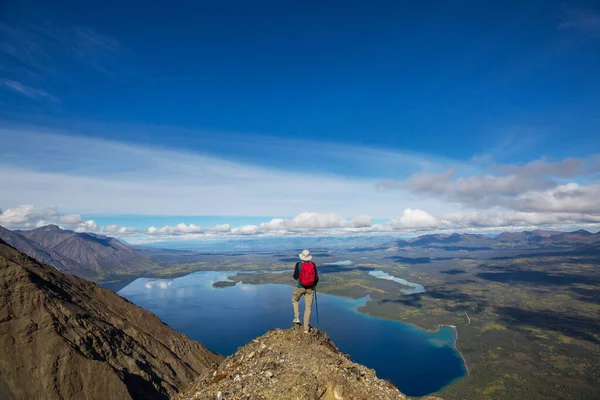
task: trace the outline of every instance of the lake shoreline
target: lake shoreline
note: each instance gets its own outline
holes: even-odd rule
[[[354,301],[361,301],[362,304],[358,304],[354,307],[352,307],[352,311],[363,315],[382,320],[409,325],[421,331],[429,333],[435,333],[440,331],[442,327],[451,327],[454,331],[454,340],[452,346],[461,358],[464,369],[466,373],[462,376],[457,378],[440,388],[437,392],[441,391],[452,385],[461,379],[470,374],[466,359],[458,347],[458,329],[453,325],[438,324],[436,328],[432,329],[428,329],[420,326],[414,323],[404,321],[386,317],[371,314],[364,311],[363,310],[367,303],[373,301],[368,295],[361,298],[354,298],[338,294],[329,294],[324,292],[322,293],[330,296],[347,299]],[[201,270],[182,275],[184,276],[191,275],[200,272],[206,272],[225,273],[229,275],[225,279],[234,281],[232,278],[237,274],[262,272],[263,273],[283,273],[288,270],[260,271],[218,270]],[[236,286],[238,282],[242,285],[255,285],[259,286],[268,283],[245,283],[242,281],[236,281]],[[146,277],[140,277],[135,278],[158,279],[174,279],[176,278],[155,277],[156,276]],[[274,283],[269,283],[272,285],[277,285],[289,287],[294,287],[290,284]],[[226,290],[228,287],[222,287],[221,290]],[[180,274],[177,278],[182,277]],[[410,296],[408,293],[406,296]]]
[[[364,315],[367,315],[374,318],[378,318],[384,320],[392,321],[409,325],[414,327],[425,332],[432,333],[439,332],[442,327],[447,327],[452,328],[455,332],[455,336],[453,346],[456,351],[461,357],[466,371],[466,375],[452,382],[452,383],[456,382],[461,379],[470,374],[468,367],[467,361],[466,359],[458,347],[458,331],[456,326],[452,325],[438,324],[436,328],[430,329],[425,328],[411,322],[408,322],[376,315],[370,314],[361,310],[361,308],[365,307],[366,303],[365,304],[355,309],[358,312]],[[347,298],[349,297],[329,294],[332,296],[335,296]],[[373,300],[369,298],[367,302]],[[370,296],[366,296],[362,298],[367,298]]]

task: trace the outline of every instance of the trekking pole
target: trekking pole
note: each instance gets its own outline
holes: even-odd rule
[[[317,328],[320,328],[319,323],[319,317],[318,304],[317,295],[316,286],[315,289],[315,300],[316,310],[317,324]]]

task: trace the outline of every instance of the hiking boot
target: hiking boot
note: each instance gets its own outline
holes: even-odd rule
[[[301,322],[299,318],[294,318],[293,323],[298,324],[302,323]]]

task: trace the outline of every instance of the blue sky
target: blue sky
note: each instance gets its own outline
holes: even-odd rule
[[[95,216],[97,229],[112,224],[142,228],[176,225],[157,216],[175,216],[188,225],[197,216],[231,217],[230,226],[254,226],[263,233],[258,222],[240,217],[293,221],[277,232],[300,230],[294,217],[307,212],[318,214],[305,229],[371,229],[381,221],[404,220],[393,229],[464,229],[552,225],[598,224],[600,211],[588,204],[597,191],[600,114],[600,6],[594,1],[483,2],[479,1],[395,2],[390,1],[220,2],[139,2],[8,1],[0,7],[0,183],[5,188],[0,195],[0,223],[16,227],[48,221],[31,216],[80,215],[84,222]],[[357,216],[369,216],[374,222],[369,226],[350,223]],[[345,219],[320,224],[332,213]],[[122,215],[144,215],[134,221]]]

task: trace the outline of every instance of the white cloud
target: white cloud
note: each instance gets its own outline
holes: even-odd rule
[[[173,236],[191,234],[214,233],[225,233],[231,230],[229,224],[225,224],[219,225],[212,227],[203,227],[192,224],[188,225],[182,222],[174,226],[164,226],[160,228],[157,228],[153,226],[149,227],[146,233],[150,235],[161,236]]]
[[[7,209],[0,213],[0,225],[13,229],[34,228],[41,224],[45,225],[53,223],[74,227],[85,222],[81,216],[76,214],[64,215],[60,215],[57,209],[48,207],[36,207],[32,205],[21,205],[21,206]]]
[[[488,174],[479,176],[463,177],[453,180],[456,174],[456,169],[452,169],[440,174],[417,174],[410,178],[406,183],[409,188],[417,191],[439,195],[443,195],[450,199],[470,203],[478,203],[485,199],[492,203],[497,203],[500,198],[507,196],[514,196],[529,190],[541,189],[545,189],[553,186],[553,182],[542,177],[534,177],[517,175],[495,176]]]
[[[398,230],[428,229],[440,228],[440,229],[444,228],[445,221],[439,219],[420,209],[405,209],[401,217],[394,219],[392,219],[385,224],[393,229]]]
[[[68,229],[151,240],[192,239],[216,236],[257,235],[333,235],[493,228],[515,226],[535,226],[598,223],[600,187],[596,182],[600,168],[600,155],[577,159],[572,158],[551,162],[543,159],[520,165],[457,166],[449,168],[438,160],[418,165],[424,171],[445,171],[436,173],[420,172],[402,180],[382,180],[377,187],[374,178],[335,175],[326,171],[294,171],[249,164],[206,155],[95,139],[0,128],[0,187],[11,189],[0,191],[0,204],[8,208],[0,217],[0,224],[10,227],[31,228],[53,222]],[[292,218],[276,218],[252,225],[233,227],[227,224],[215,226],[199,226],[183,220],[178,224],[136,229],[115,224],[101,226],[76,214],[61,215],[54,205],[88,214],[197,215],[207,216],[240,215],[297,215]],[[356,158],[360,167],[385,175],[385,165],[396,167],[419,157],[399,155],[402,164],[392,164],[394,154],[354,148],[344,148],[350,152],[341,156],[350,166]],[[315,145],[318,156],[334,157]],[[279,142],[281,153],[291,153]],[[389,220],[383,223],[374,223],[373,218]],[[17,206],[32,202],[38,206]]]
[[[13,25],[6,23],[0,23],[0,52],[19,60],[22,69],[29,72],[28,76],[32,75],[36,77],[35,81],[46,80],[54,80],[58,77],[62,77],[61,81],[73,83],[68,74],[86,72],[90,68],[110,75],[128,66],[126,55],[129,51],[118,40],[83,26],[74,26],[66,28],[55,25],[47,19],[42,20],[26,18]]]
[[[56,206],[92,214],[242,215],[246,216],[277,215],[296,215],[308,209],[324,215],[332,211],[341,216],[365,214],[380,218],[397,214],[398,203],[408,207],[426,207],[433,212],[448,211],[448,205],[442,200],[413,195],[408,190],[384,191],[375,189],[372,179],[336,175],[325,170],[309,171],[286,170],[231,161],[213,156],[177,150],[156,148],[83,137],[37,133],[25,130],[0,129],[0,186],[12,189],[0,192],[0,204],[11,206],[32,202],[42,206]],[[331,162],[346,163],[358,171],[368,170],[371,174],[388,173],[390,169],[411,170],[405,167],[406,161],[393,161],[419,158],[378,152],[362,148],[349,148],[343,157],[325,154]],[[314,144],[316,160],[323,155],[320,144]],[[295,150],[279,145],[283,150],[275,154],[289,154]],[[27,153],[27,158],[16,156]]]
[[[94,233],[98,231],[98,226],[95,221],[91,220],[87,220],[89,221],[85,221],[77,226],[77,228],[75,228],[75,231],[80,232],[89,232]]]
[[[373,226],[373,220],[370,216],[366,215],[360,215],[350,221],[348,225],[351,227],[356,228],[367,228]]]
[[[101,227],[93,220],[85,220],[80,214],[74,214],[62,215],[56,208],[46,207],[38,207],[31,205],[22,205],[17,207],[4,210],[0,210],[0,225],[10,229],[33,229],[52,224],[58,225],[62,228],[79,232],[99,233],[116,236],[133,234],[138,231],[132,227],[125,227],[113,224],[107,226]]]
[[[46,91],[42,89],[30,87],[18,81],[11,80],[5,79],[0,79],[0,87],[6,88],[29,98],[37,100],[49,100],[58,103],[59,99]]]
[[[212,232],[219,233],[229,232],[231,229],[230,224],[221,224],[215,226],[208,231]]]
[[[370,216],[359,216],[353,219],[346,219],[336,214],[328,213],[322,214],[311,212],[304,212],[291,219],[275,218],[257,225],[246,225],[232,229],[228,223],[211,227],[202,227],[190,224],[181,223],[175,226],[164,226],[160,228],[152,226],[147,230],[146,234],[156,237],[163,237],[176,236],[187,239],[197,239],[207,235],[215,236],[260,235],[267,235],[271,236],[284,235],[309,234],[309,235],[351,232],[363,232],[368,228],[375,226]]]
[[[312,212],[303,212],[297,216],[290,222],[298,229],[320,229],[337,228],[344,224],[345,220],[340,216],[336,214],[320,214]]]
[[[450,203],[466,208],[488,209],[499,207],[509,210],[528,212],[570,212],[591,213],[598,212],[597,202],[593,201],[598,196],[598,184],[583,185],[569,180],[595,179],[600,171],[599,155],[593,155],[586,158],[567,158],[561,161],[551,162],[541,159],[522,165],[494,165],[492,173],[477,174],[469,176],[458,176],[457,168],[451,168],[441,173],[416,173],[405,181],[384,181],[379,183],[378,187],[384,189],[408,188],[416,192],[445,199]]]
[[[362,215],[350,220],[344,218],[337,214],[329,213],[320,214],[313,212],[304,212],[291,219],[287,220],[285,219],[277,218],[259,225],[257,231],[264,232],[274,231],[283,232],[300,232],[326,230],[335,230],[343,228],[367,228],[373,226],[373,221],[370,216]]]
[[[594,157],[587,160],[576,158],[567,158],[563,160],[555,162],[549,162],[544,159],[539,159],[523,165],[499,165],[495,168],[504,173],[511,174],[523,177],[533,177],[550,176],[566,178],[572,178],[586,171],[585,171],[584,167],[590,164],[594,165]]]
[[[292,231],[307,230],[313,230],[339,228],[345,223],[345,219],[336,214],[322,214],[311,212],[303,212],[291,220],[279,219],[273,219],[266,223],[261,224],[259,228],[263,231],[280,230]]]
[[[145,230],[113,224],[100,226],[93,220],[85,220],[77,214],[62,215],[55,209],[22,206],[0,213],[0,225],[14,229],[29,229],[53,223],[65,228],[81,232],[97,233],[111,236],[124,237],[133,242],[140,243],[168,240],[197,240],[207,238],[234,238],[238,236],[285,236],[289,235],[330,236],[422,233],[445,231],[488,231],[492,230],[548,227],[559,230],[562,225],[594,227],[600,226],[600,212],[527,212],[496,209],[482,211],[452,212],[437,216],[420,209],[405,208],[399,217],[377,224],[368,216],[360,216],[353,219],[345,219],[335,214],[324,214],[305,212],[291,219],[273,219],[257,225],[248,225],[232,228],[227,224],[205,227],[192,224],[180,223],[174,226],[167,225],[159,228],[152,226]],[[579,190],[578,186],[568,185],[552,194]]]
[[[112,224],[104,227],[99,231],[107,235],[125,235],[137,233],[137,229],[133,227],[129,227],[121,226],[117,224]]]
[[[235,235],[253,235],[259,233],[259,228],[255,225],[247,225],[241,227],[235,228],[231,230],[231,233]]]
[[[57,222],[61,224],[70,225],[76,225],[81,223],[84,222],[83,218],[78,214],[70,214],[68,215],[60,216]]]
[[[592,184],[584,186],[576,183],[570,183],[542,192],[529,192],[517,197],[509,203],[511,207],[523,211],[552,212],[557,213],[600,213],[600,184]]]
[[[452,229],[457,230],[474,228],[478,229],[493,228],[519,227],[523,228],[536,227],[553,227],[560,228],[561,225],[596,224],[600,222],[600,215],[596,214],[554,213],[526,212],[488,211],[481,212],[470,212],[462,213],[460,212],[447,214],[442,217],[449,225]]]

